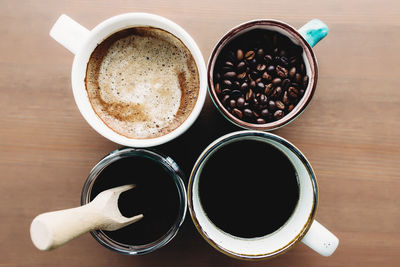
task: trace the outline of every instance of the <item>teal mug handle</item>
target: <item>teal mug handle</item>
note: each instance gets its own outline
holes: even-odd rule
[[[329,30],[328,26],[325,23],[318,19],[312,19],[312,20],[308,22],[299,29],[298,31],[309,44],[312,48],[313,47],[328,34]]]

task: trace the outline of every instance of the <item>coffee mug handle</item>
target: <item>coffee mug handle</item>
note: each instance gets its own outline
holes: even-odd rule
[[[339,242],[339,239],[322,225],[318,221],[314,220],[310,228],[304,237],[303,236],[302,242],[321,255],[326,257],[332,255],[338,246]]]
[[[53,26],[50,32],[50,36],[74,54],[76,54],[79,50],[89,35],[90,31],[66,15],[61,15]]]
[[[298,31],[309,44],[312,48],[313,47],[328,34],[329,30],[328,26],[325,23],[318,19],[313,19],[301,27]]]

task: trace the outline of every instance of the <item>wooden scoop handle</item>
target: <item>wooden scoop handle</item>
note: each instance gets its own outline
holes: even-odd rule
[[[44,213],[37,216],[33,221],[30,228],[31,239],[36,247],[41,250],[50,250],[56,248],[77,237],[85,233],[95,229],[99,226],[99,222],[101,222],[101,216],[90,208],[90,203],[80,207]]]

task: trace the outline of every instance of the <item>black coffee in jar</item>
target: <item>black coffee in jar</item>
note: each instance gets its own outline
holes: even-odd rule
[[[238,237],[248,238],[265,236],[280,228],[291,216],[297,204],[299,197],[297,174],[290,160],[279,150],[273,146],[264,142],[252,140],[243,140],[226,145],[215,152],[207,161],[202,171],[199,182],[199,195],[201,204],[208,218],[219,228],[225,232]]]
[[[178,217],[180,203],[178,189],[173,179],[160,163],[148,158],[135,156],[120,159],[112,163],[103,170],[98,177],[93,186],[90,199],[91,200],[101,192],[108,189],[127,184],[135,184],[136,187],[121,194],[118,201],[118,206],[122,215],[126,217],[131,217],[137,215],[142,214],[145,216],[141,220],[121,229],[114,231],[103,231],[108,237],[118,242],[129,245],[142,245],[150,243],[157,240],[167,233],[174,224]]]

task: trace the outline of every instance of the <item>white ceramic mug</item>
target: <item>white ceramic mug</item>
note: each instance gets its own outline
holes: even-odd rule
[[[167,19],[156,15],[144,13],[127,13],[112,17],[104,21],[91,30],[87,29],[65,15],[61,15],[50,31],[50,36],[74,54],[75,56],[72,67],[71,79],[73,92],[76,103],[81,113],[86,120],[99,134],[116,143],[127,146],[136,147],[148,147],[162,144],[175,138],[187,130],[197,118],[204,104],[207,90],[207,77],[205,63],[201,52],[196,43],[186,31],[178,25]],[[159,137],[146,139],[135,139],[126,137],[117,133],[112,130],[97,116],[90,103],[85,85],[85,80],[87,64],[91,54],[98,44],[114,33],[127,28],[135,27],[148,26],[162,29],[172,34],[183,42],[191,53],[196,63],[198,69],[200,84],[198,98],[194,108],[189,116],[179,127],[165,135]]]
[[[281,137],[270,133],[258,131],[241,131],[231,133],[221,137],[210,144],[202,153],[195,164],[191,174],[188,189],[188,197],[190,212],[194,223],[196,227],[205,240],[218,250],[230,256],[241,259],[258,259],[269,258],[285,252],[298,242],[301,241],[308,246],[323,256],[329,256],[334,252],[339,243],[339,239],[314,219],[316,211],[318,199],[318,189],[315,174],[310,164],[303,154],[292,144]],[[243,238],[234,236],[219,229],[207,216],[201,204],[199,194],[199,182],[203,168],[212,154],[220,148],[232,142],[239,142],[243,140],[255,140],[267,143],[274,146],[287,156],[296,170],[299,187],[299,199],[296,207],[289,219],[279,229],[272,233],[262,237],[250,238]]]

